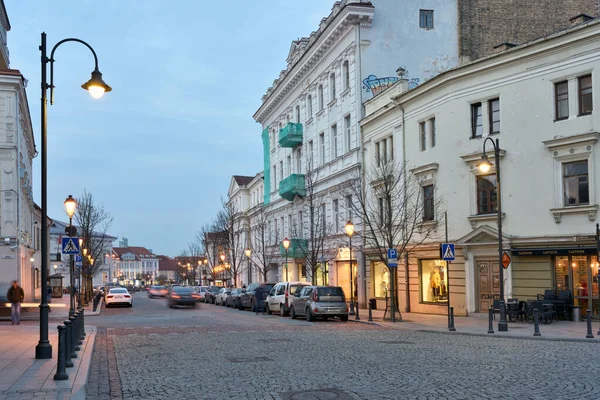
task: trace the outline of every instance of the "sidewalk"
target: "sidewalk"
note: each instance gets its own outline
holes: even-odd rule
[[[65,295],[61,298],[53,298],[49,304],[51,311],[49,314],[49,321],[55,322],[67,320],[68,316],[68,313],[70,305],[70,295]],[[29,303],[31,307],[22,307],[21,318],[22,321],[39,321],[39,304]],[[91,316],[100,314],[103,299],[99,304],[96,311],[94,313],[92,302],[90,302],[88,306],[84,307],[85,312],[85,316]],[[0,325],[2,321],[11,321],[10,310],[8,310],[8,314],[0,316]]]
[[[356,321],[354,316],[349,316],[349,321],[360,323],[367,323],[404,331],[413,331],[497,337],[524,339],[594,342],[600,342],[600,338],[597,334],[600,328],[597,320],[592,322],[593,339],[586,339],[587,329],[587,322],[555,321],[551,324],[540,324],[540,337],[534,337],[534,324],[525,322],[509,322],[507,332],[498,332],[498,314],[493,322],[494,334],[488,334],[488,314],[478,314],[468,317],[455,317],[455,332],[449,332],[447,315],[420,314],[402,312],[402,322],[393,323],[388,320],[383,320],[384,310],[372,310],[373,322],[368,322],[368,309],[360,308],[360,321]]]

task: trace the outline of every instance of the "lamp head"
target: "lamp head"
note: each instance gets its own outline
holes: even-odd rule
[[[285,250],[288,250],[290,246],[290,241],[286,236],[282,242],[283,246]]]
[[[70,219],[71,218],[72,218],[75,213],[77,205],[77,204],[76,200],[70,194],[64,202],[64,205],[66,212]]]
[[[346,223],[345,227],[345,231],[347,235],[351,237],[354,234],[355,228],[352,222],[350,220]]]
[[[488,158],[486,153],[483,153],[481,160],[481,161],[477,166],[481,172],[486,173],[491,169],[492,165]]]
[[[222,262],[224,261],[226,256],[224,255],[226,254],[222,253],[220,254],[220,258]]]
[[[252,251],[249,247],[245,249],[245,253],[246,257],[250,258],[252,253]]]
[[[80,86],[84,89],[89,91],[91,96],[97,99],[101,98],[105,92],[109,92],[113,89],[103,81],[101,72],[96,69],[91,74],[91,79],[82,85]]]
[[[85,247],[83,250],[83,255],[86,256],[87,254],[87,250]]]

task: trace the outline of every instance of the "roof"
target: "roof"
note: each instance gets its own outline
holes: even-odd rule
[[[113,247],[113,251],[120,259],[125,254],[131,253],[135,255],[136,259],[156,258],[157,256],[150,252],[147,248],[138,246],[129,246],[127,247]]]
[[[246,176],[234,175],[233,177],[238,185],[241,186],[245,186],[251,182],[254,178],[256,176]]]
[[[178,266],[176,261],[175,260],[163,255],[156,256],[159,260],[159,274],[160,272],[161,271],[178,271]]]
[[[53,219],[49,229],[49,235],[66,235],[66,229],[69,225],[68,223]],[[98,232],[93,232],[92,237],[100,238],[103,237],[106,239],[116,240],[118,238],[111,235]],[[80,226],[74,225],[79,231]]]
[[[11,29],[10,21],[9,20],[5,5],[3,0],[0,0],[0,4],[2,8],[2,15],[5,19],[5,22],[7,26],[7,31],[10,31]]]

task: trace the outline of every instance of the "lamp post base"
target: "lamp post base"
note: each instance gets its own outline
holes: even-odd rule
[[[35,358],[38,359],[51,359],[52,357],[52,347],[49,341],[41,341],[36,345],[35,352]]]
[[[505,302],[501,300],[500,305],[500,319],[498,323],[498,331],[500,332],[504,332],[508,331],[508,325],[506,319],[506,313]]]

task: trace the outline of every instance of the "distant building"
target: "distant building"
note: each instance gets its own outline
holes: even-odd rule
[[[167,256],[161,255],[157,255],[159,262],[159,272],[157,278],[163,277],[167,279],[170,283],[174,283],[177,281],[179,268],[177,261]]]
[[[114,259],[116,263],[115,278],[117,281],[131,283],[138,285],[146,284],[151,282],[159,275],[159,260],[158,256],[154,254],[144,247],[129,246],[127,247],[116,247],[111,250],[115,256]]]

